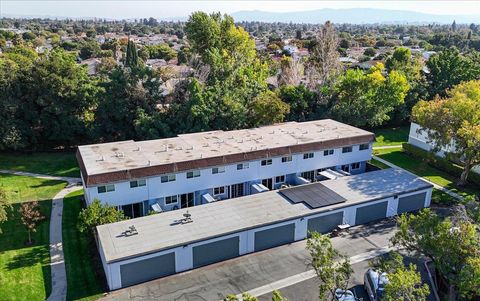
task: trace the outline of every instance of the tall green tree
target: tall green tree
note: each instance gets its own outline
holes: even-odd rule
[[[148,119],[153,116],[160,117],[157,113],[157,105],[161,104],[163,100],[160,75],[153,70],[146,68],[136,68],[130,69],[126,68],[116,67],[109,73],[107,78],[99,84],[102,89],[99,95],[98,105],[95,112],[94,123],[95,136],[102,141],[113,141],[129,139],[145,139],[143,129],[141,133],[136,131],[145,127],[138,122]]]
[[[267,89],[266,78],[268,74],[267,65],[259,60],[255,48],[255,42],[244,29],[234,24],[233,18],[218,13],[209,15],[202,12],[195,12],[190,17],[185,26],[185,32],[190,45],[192,56],[196,56],[198,61],[195,65],[196,73],[196,78],[189,80],[187,93],[182,94],[189,99],[177,99],[177,102],[185,102],[186,106],[177,105],[173,106],[175,114],[173,118],[181,120],[178,116],[190,116],[188,123],[195,126],[187,131],[200,128],[204,130],[215,129],[234,129],[248,126],[248,115],[250,104],[255,97]]]
[[[290,121],[303,121],[317,119],[324,117],[327,110],[327,104],[320,101],[316,93],[310,90],[304,85],[300,85],[298,86],[282,86],[280,89],[280,93],[279,95],[282,100],[290,106],[290,111],[288,115],[287,113],[286,119]]]
[[[24,49],[0,58],[0,68],[11,72],[2,77],[0,89],[5,92],[0,99],[0,148],[22,149],[39,149],[74,146],[87,141],[89,124],[92,120],[91,110],[95,104],[97,88],[95,79],[88,76],[86,69],[76,63],[75,56],[58,49],[51,52],[47,55],[37,57],[30,54],[28,49]]]
[[[251,104],[250,113],[251,114],[252,126],[266,125],[274,123],[283,122],[285,115],[289,113],[290,108],[288,104],[284,103],[276,93],[271,91],[267,91],[256,96],[253,100]]]
[[[409,85],[405,75],[396,71],[392,71],[386,76],[382,73],[383,65],[379,64],[366,73],[360,70],[347,70],[345,74],[339,77],[335,86],[331,113],[337,120],[361,127],[369,126],[372,127],[381,125],[390,119],[389,115],[395,108],[404,103],[405,96],[409,89]]]
[[[421,101],[413,108],[412,115],[413,120],[419,124],[428,135],[429,142],[433,145],[435,150],[439,150],[447,147],[451,150],[449,154],[457,159],[463,166],[463,170],[459,184],[464,185],[473,166],[480,163],[480,81],[476,80],[459,84],[447,93],[447,97],[442,99],[436,99],[429,102]]]
[[[350,277],[353,271],[347,256],[342,254],[335,250],[329,237],[313,231],[310,238],[308,238],[306,248],[310,255],[311,259],[311,264],[320,282],[319,289],[319,300],[327,300],[331,297],[331,300],[336,300],[335,291],[338,288],[345,290],[347,290]]]
[[[463,271],[467,270],[476,271],[478,267],[472,259],[480,257],[480,242],[476,225],[466,221],[459,221],[455,224],[449,219],[443,219],[430,211],[430,209],[426,209],[417,214],[402,215],[398,219],[398,230],[392,238],[391,242],[396,246],[403,248],[412,254],[419,257],[426,256],[432,261],[439,276],[448,283],[448,300],[457,300],[458,296],[470,295],[474,292],[478,291],[478,287],[469,285],[476,283],[469,278],[464,278],[465,274]]]
[[[138,54],[137,50],[136,45],[133,41],[129,39],[127,45],[126,55],[125,64],[126,67],[135,68],[137,68],[139,65],[139,61]]]
[[[433,55],[427,62],[428,71],[427,78],[430,89],[429,90],[429,94],[432,99],[437,94],[440,96],[445,96],[448,89],[464,81],[468,81],[480,78],[480,60],[477,60],[474,54],[467,56],[460,53],[457,49],[452,47]]]
[[[395,122],[401,122],[405,120],[410,116],[412,108],[420,99],[425,99],[427,96],[427,82],[422,70],[423,65],[419,56],[414,56],[409,48],[399,47],[395,49],[392,55],[387,58],[385,64],[386,71],[389,73],[393,71],[397,71],[403,74],[406,78],[410,87],[410,88],[405,97],[405,101],[392,112],[393,117]]]

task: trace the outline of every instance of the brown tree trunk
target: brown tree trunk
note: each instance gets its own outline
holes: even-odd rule
[[[454,286],[453,285],[449,285],[448,290],[448,301],[455,301],[457,300],[456,295],[456,291]]]
[[[471,167],[471,161],[469,158],[466,162],[460,178],[460,180],[458,184],[461,186],[463,186],[467,184],[467,180]]]
[[[28,232],[28,244],[31,245],[32,244],[31,237],[31,233],[29,229]]]

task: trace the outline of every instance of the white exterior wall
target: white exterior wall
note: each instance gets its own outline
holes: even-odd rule
[[[193,269],[193,247],[233,237],[239,237],[239,254],[242,255],[254,252],[255,233],[260,231],[277,227],[288,224],[295,223],[295,241],[304,240],[307,236],[307,224],[310,219],[339,212],[343,212],[343,223],[347,223],[351,225],[356,225],[355,218],[357,208],[371,205],[387,201],[388,202],[387,211],[387,217],[396,216],[398,207],[398,199],[403,197],[426,192],[425,207],[430,206],[432,188],[427,189],[399,195],[397,198],[392,197],[333,210],[291,220],[281,222],[270,225],[247,230],[186,245],[143,256],[117,262],[106,264],[104,260],[101,246],[99,243],[100,252],[109,287],[113,290],[121,288],[120,265],[151,258],[174,252],[175,254],[175,268],[177,273],[188,270]]]
[[[413,145],[419,148],[428,151],[432,151],[433,147],[429,142],[427,133],[424,131],[421,133],[416,132],[421,128],[418,124],[412,122],[410,128],[408,143]],[[455,148],[453,144],[448,147],[443,147],[440,151],[436,152],[436,156],[445,157],[445,153],[453,151]],[[480,174],[480,165],[472,167],[472,171]]]
[[[168,196],[204,190],[216,187],[230,185],[268,178],[273,178],[280,175],[299,174],[304,171],[367,161],[371,159],[371,143],[369,149],[360,151],[358,145],[353,145],[353,151],[349,153],[342,153],[342,148],[336,149],[333,155],[323,156],[323,150],[315,152],[314,158],[307,159],[303,159],[303,153],[292,155],[292,162],[281,163],[281,157],[272,157],[272,165],[261,166],[261,160],[253,161],[249,161],[249,169],[237,170],[237,163],[225,166],[225,173],[212,174],[212,167],[204,169],[200,169],[200,177],[186,179],[186,172],[182,172],[176,173],[176,180],[171,182],[161,183],[161,175],[153,177],[146,178],[147,185],[143,187],[130,188],[130,181],[111,183],[115,185],[115,191],[98,194],[97,186],[84,188],[87,199],[92,200],[96,198],[111,205],[123,205],[150,200],[162,198]]]

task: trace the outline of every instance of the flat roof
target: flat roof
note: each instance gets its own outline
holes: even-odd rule
[[[188,244],[263,226],[345,207],[360,203],[386,198],[396,195],[431,188],[431,184],[405,171],[398,169],[386,169],[304,185],[314,188],[319,185],[323,185],[347,200],[344,202],[314,209],[310,208],[302,202],[292,203],[278,191],[271,191],[212,203],[158,214],[110,224],[98,226],[98,237],[103,249],[104,255],[107,262],[113,262],[161,251]],[[194,222],[185,224],[178,223],[188,209]],[[121,234],[134,224],[139,234],[126,237]]]
[[[311,208],[314,209],[331,205],[339,203],[346,202],[346,199],[343,197],[319,182],[318,182],[313,185],[302,185],[289,188],[283,189],[279,191],[282,195],[292,202],[297,203],[303,202]]]
[[[142,177],[225,164],[320,149],[333,148],[356,144],[373,142],[374,138],[373,133],[329,119],[325,119],[300,123],[290,122],[249,129],[229,131],[212,131],[178,135],[178,137],[137,142],[133,140],[81,146],[78,147],[77,156],[82,174],[87,185],[103,183]]]

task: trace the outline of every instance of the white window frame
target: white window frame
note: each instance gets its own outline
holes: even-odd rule
[[[113,184],[109,184],[105,185],[99,186],[97,188],[97,193],[102,194],[100,193],[114,192],[115,190],[115,185]],[[106,190],[102,192],[100,192],[100,189],[102,187]]]
[[[261,160],[261,166],[265,166],[272,165],[273,162],[272,159],[263,159],[265,160]],[[265,161],[265,165],[264,163]]]
[[[225,186],[221,186],[213,188],[213,194],[214,196],[221,195],[225,194]],[[215,191],[215,190],[219,190],[217,194]],[[221,190],[223,191],[220,191]]]
[[[342,153],[349,153],[353,151],[353,147],[351,146],[346,146],[348,147],[343,147],[342,149]]]
[[[281,183],[285,183],[286,181],[286,176],[284,175],[279,175],[281,176],[276,176],[275,179],[275,183],[277,184]],[[283,180],[279,181],[277,181],[277,178],[283,178]]]
[[[329,156],[334,154],[334,149],[327,149],[326,151],[325,149],[323,155],[325,156]]]
[[[146,179],[140,179],[138,180],[130,181],[130,188],[135,188],[142,187],[146,186]],[[132,186],[132,183],[135,183],[135,186]]]
[[[310,153],[304,153],[303,155],[303,159],[309,159],[314,158],[314,153],[312,152],[308,152]]]
[[[225,166],[219,166],[221,167],[216,167],[212,168],[212,174],[217,174],[226,172],[225,171]]]
[[[173,195],[171,196],[166,196],[165,199],[165,204],[168,205],[178,204],[178,199],[179,199],[178,195]],[[167,199],[170,199],[170,202],[167,202]]]
[[[186,178],[188,179],[193,178],[200,177],[200,170],[193,170],[195,171],[190,171],[186,173]],[[191,176],[188,175],[192,174],[191,175]]]
[[[249,167],[249,163],[247,162],[245,163],[241,163],[237,164],[237,170],[241,170],[248,169]]]
[[[368,150],[370,147],[371,146],[367,143],[363,144],[361,144],[359,145],[359,149],[360,151],[364,150]]]
[[[168,174],[170,175],[165,175],[161,176],[161,183],[165,183],[169,182],[176,181],[176,175],[174,174]],[[163,180],[166,178],[166,181]]]

